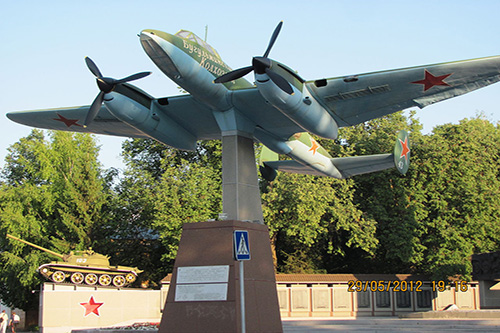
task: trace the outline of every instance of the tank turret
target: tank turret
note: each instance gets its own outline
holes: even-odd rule
[[[109,256],[104,255],[97,253],[90,248],[84,251],[72,251],[68,254],[61,254],[21,239],[7,233],[7,237],[23,243],[48,253],[63,260],[61,261],[55,261],[41,265],[38,269],[41,275],[47,279],[57,283],[61,283],[70,282],[74,284],[81,284],[94,285],[122,287],[128,286],[136,280],[138,274],[143,271],[135,267],[117,266],[111,266],[109,263]]]

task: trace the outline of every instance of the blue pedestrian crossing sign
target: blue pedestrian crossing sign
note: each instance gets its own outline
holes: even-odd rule
[[[234,245],[235,259],[239,261],[244,260],[250,260],[250,253],[249,242],[248,231],[240,231],[236,230],[235,232],[234,230],[234,237],[233,241]]]

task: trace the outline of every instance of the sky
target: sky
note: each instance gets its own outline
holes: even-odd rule
[[[176,1],[160,0],[138,1],[122,0],[94,1],[14,1],[0,0],[0,114],[0,166],[3,166],[8,147],[29,134],[32,129],[12,122],[4,115],[10,111],[90,105],[98,92],[94,77],[85,66],[84,57],[89,56],[97,63],[104,76],[120,78],[142,71],[153,71],[152,75],[133,83],[157,98],[180,94],[176,85],[157,68],[142,49],[137,34],[144,29],[155,29],[173,33],[181,29],[189,30],[203,38],[208,25],[208,41],[219,53],[225,62],[233,68],[249,66],[254,55],[263,55],[273,30],[281,19],[285,23],[269,57],[287,65],[309,80],[489,56],[500,55],[500,0],[381,1],[373,0],[344,1],[338,0],[236,1]],[[426,107],[416,113],[428,134],[436,126],[483,114],[494,123],[500,120],[500,83],[468,94]],[[96,136],[101,148],[100,160],[105,168],[113,167],[122,169],[124,165],[120,155],[123,138]]]

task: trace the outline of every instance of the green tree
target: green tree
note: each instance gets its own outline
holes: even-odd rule
[[[36,290],[40,282],[36,269],[39,265],[48,261],[50,257],[46,254],[18,242],[5,238],[6,233],[12,234],[60,253],[66,253],[74,249],[84,249],[93,245],[94,238],[98,238],[96,226],[104,222],[102,211],[108,199],[108,195],[97,158],[98,149],[92,135],[63,132],[50,132],[48,141],[41,130],[33,130],[29,136],[12,145],[6,158],[6,165],[2,172],[2,183],[0,188],[1,254],[0,298],[8,304],[25,309],[32,309],[38,307],[31,290]]]
[[[412,179],[416,156],[415,147],[420,146],[421,136],[421,125],[414,117],[414,113],[407,116],[402,113],[396,113],[354,127],[342,129],[341,135],[349,144],[341,146],[341,154],[352,155],[378,154],[393,152],[397,131],[404,130],[409,131],[412,151],[410,169],[406,176],[402,176],[394,169],[354,177],[355,189],[354,201],[365,214],[369,218],[377,221],[377,230],[375,237],[379,242],[376,254],[364,267],[364,272],[369,273],[373,272],[386,273],[415,272],[415,261],[420,251],[418,222],[415,215],[425,207],[418,207],[419,201],[415,201],[415,197],[419,195],[418,186]]]
[[[206,221],[210,219],[215,219],[222,210],[222,199],[220,171],[196,162],[190,162],[182,159],[176,166],[169,166],[163,175],[158,187],[155,204],[157,212],[153,226],[159,233],[162,241],[166,248],[166,252],[163,257],[163,261],[172,267],[176,255],[183,223]],[[168,157],[163,163],[170,164]]]
[[[366,219],[353,202],[353,184],[352,180],[342,181],[324,177],[317,177],[285,173],[279,173],[276,179],[265,187],[265,192],[262,196],[264,219],[270,230],[272,247],[275,251],[278,271],[289,273],[305,273],[324,272],[329,268],[326,263],[330,261],[332,256],[345,257],[346,251],[355,250],[363,256],[369,256],[373,254],[377,244],[375,237],[376,225],[373,220]]]
[[[419,156],[416,167],[420,170],[415,175],[415,181],[425,192],[419,197],[426,208],[424,213],[419,215],[422,253],[422,258],[419,265],[420,270],[439,278],[458,275],[470,277],[471,271],[470,254],[491,251],[500,249],[500,241],[497,237],[500,233],[500,181],[498,177],[500,170],[499,156],[500,138],[499,128],[480,116],[473,119],[462,120],[458,125],[447,124],[435,128],[433,134],[425,137],[417,152]]]
[[[195,151],[187,152],[171,148],[152,140],[133,139],[125,142],[123,146],[123,154],[127,166],[123,176],[116,188],[117,197],[113,205],[113,215],[120,216],[108,230],[108,237],[115,239],[126,239],[135,243],[138,250],[133,260],[142,270],[146,266],[149,273],[145,273],[152,284],[164,277],[172,269],[183,223],[203,221],[216,218],[221,209],[221,144],[216,141],[199,141]],[[131,260],[130,254],[122,253]],[[115,246],[109,242],[107,246]],[[142,245],[148,245],[149,250]]]

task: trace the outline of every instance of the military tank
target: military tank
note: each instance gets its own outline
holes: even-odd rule
[[[68,254],[63,255],[11,235],[7,233],[7,237],[21,242],[46,252],[63,260],[61,261],[54,261],[40,266],[38,270],[43,277],[56,283],[66,283],[70,282],[76,285],[84,284],[93,286],[94,285],[122,287],[128,286],[136,280],[138,274],[143,271],[136,268],[121,266],[111,266],[109,263],[109,256],[104,255],[94,252],[91,248],[84,251],[72,251]]]

